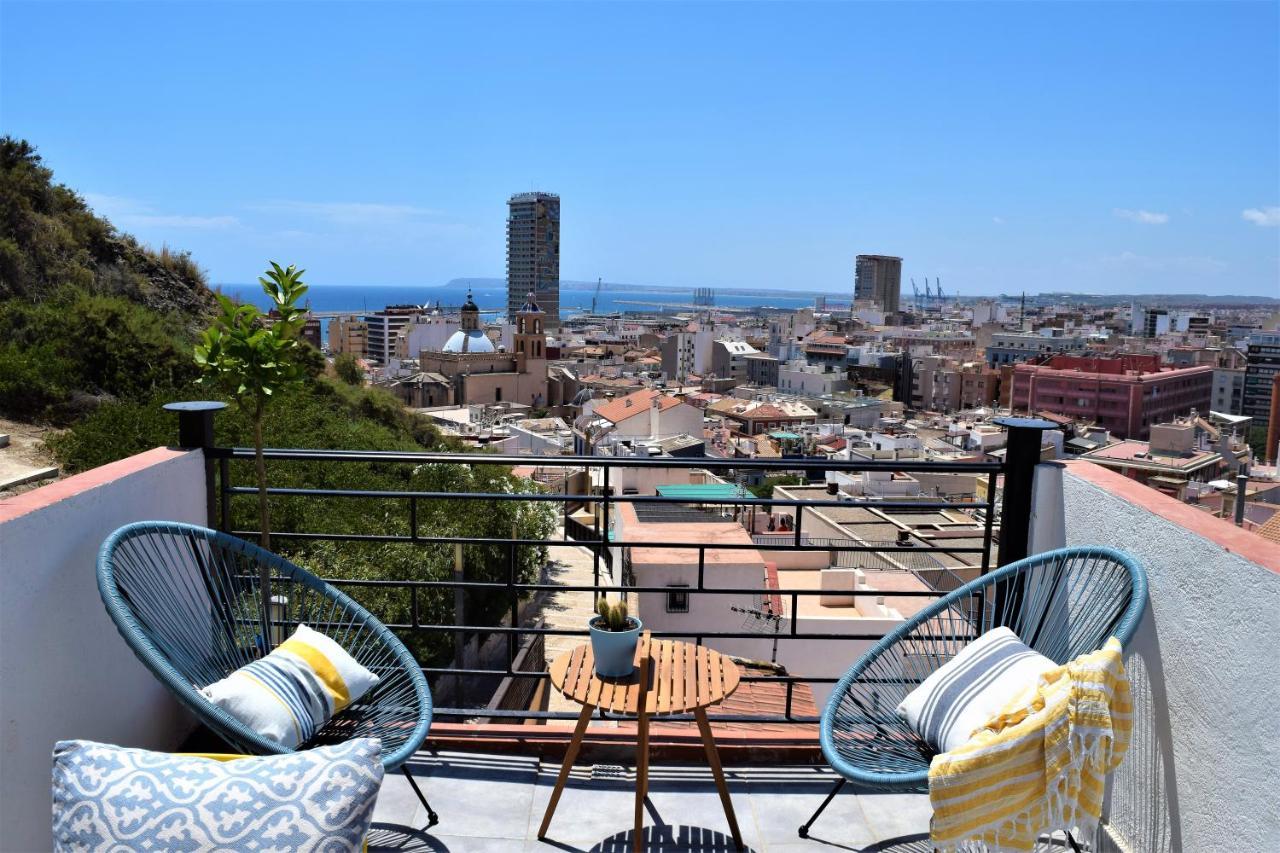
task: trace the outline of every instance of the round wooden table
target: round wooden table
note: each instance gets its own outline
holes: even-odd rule
[[[736,847],[742,850],[742,840],[705,709],[721,702],[735,691],[740,681],[740,669],[727,657],[703,646],[672,640],[652,640],[646,630],[637,645],[635,673],[625,678],[603,678],[597,675],[589,642],[560,655],[550,664],[551,683],[567,697],[583,705],[537,837],[545,838],[559,799],[581,745],[588,724],[596,708],[619,714],[636,714],[638,727],[634,848],[638,852],[643,848],[643,805],[647,794],[649,755],[649,722],[650,716],[693,712]]]

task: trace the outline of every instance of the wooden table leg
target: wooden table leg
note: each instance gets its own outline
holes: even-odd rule
[[[702,738],[706,754],[731,831],[734,842],[738,850],[743,850],[743,844],[719,757],[705,709],[699,706],[694,712]]]
[[[638,733],[635,810],[635,826],[633,850],[637,853],[642,853],[644,846],[644,805],[647,794],[649,765],[649,715],[641,711],[638,717]]]
[[[579,751],[588,725],[595,709],[594,705],[584,704],[583,709],[579,717],[542,822],[537,837],[541,839],[545,838],[546,834],[575,759]]]

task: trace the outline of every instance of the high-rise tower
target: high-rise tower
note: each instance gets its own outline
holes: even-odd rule
[[[540,192],[518,193],[510,197],[507,227],[507,313],[510,322],[530,298],[546,312],[546,329],[552,331],[559,329],[560,198],[555,194]]]
[[[854,301],[871,301],[887,313],[897,313],[899,308],[901,281],[902,258],[894,256],[872,255],[857,255],[855,263],[855,278]]]

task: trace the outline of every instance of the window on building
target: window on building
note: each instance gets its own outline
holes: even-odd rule
[[[687,584],[669,584],[666,604],[666,612],[671,613],[689,613],[689,596]]]

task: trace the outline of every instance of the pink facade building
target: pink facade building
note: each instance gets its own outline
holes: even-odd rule
[[[1175,368],[1162,367],[1159,355],[1123,355],[1111,357],[1086,357],[1058,354],[1039,364],[1019,364],[1013,367],[1011,405],[1015,412],[1045,411],[1105,427],[1117,438],[1147,439],[1151,424],[1167,422],[1194,409],[1204,412],[1209,410],[1213,381],[1213,368],[1209,365]]]

